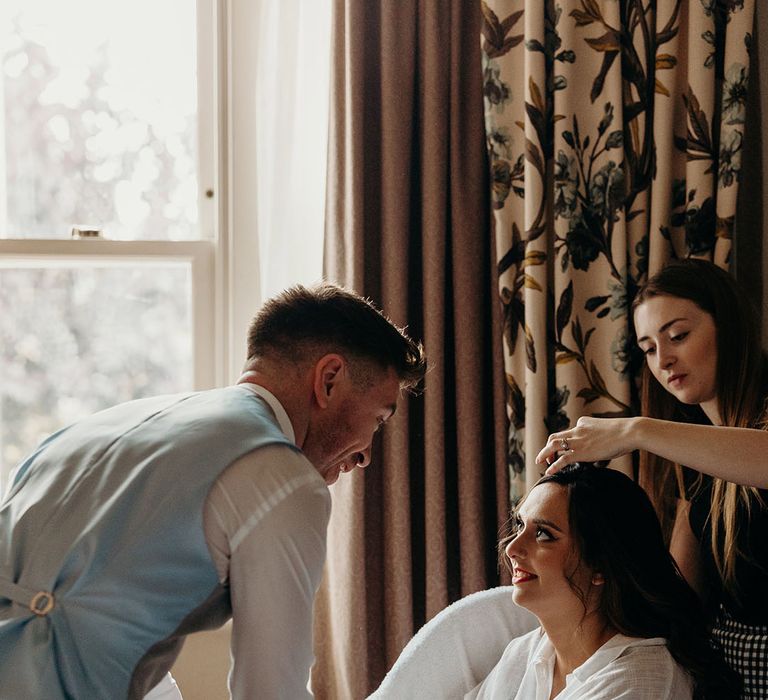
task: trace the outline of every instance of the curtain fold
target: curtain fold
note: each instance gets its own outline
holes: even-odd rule
[[[341,479],[334,488],[327,571],[316,605],[314,691],[318,698],[363,698],[374,689],[418,627],[458,597],[499,583],[495,545],[500,525],[507,519],[508,491],[501,326],[489,225],[488,172],[483,120],[479,6],[461,0],[408,2],[336,0],[334,4],[332,78],[326,237],[326,275],[374,299],[395,320],[424,341],[430,363],[423,395],[404,402],[375,445],[371,467]]]
[[[537,480],[540,470],[533,460],[549,434],[573,424],[580,415],[611,416],[632,414],[637,406],[634,378],[642,360],[634,342],[629,306],[639,284],[673,257],[704,256],[727,268],[730,262],[742,154],[754,0],[581,0],[563,5],[550,0],[490,0],[481,3],[484,17],[482,32],[487,137],[492,176],[492,206],[499,266],[499,290],[504,308],[504,357],[508,382],[507,409],[510,420],[509,459],[513,501]],[[626,457],[613,465],[629,472],[633,467]]]
[[[322,275],[322,261],[328,121],[331,0],[279,0],[249,0],[237,4],[234,20],[246,26],[249,55],[238,53],[234,59],[251,66],[252,82],[241,87],[252,110],[246,118],[255,141],[253,154],[236,153],[236,160],[252,166],[238,172],[237,184],[253,194],[255,221],[246,217],[247,225],[257,227],[259,265],[258,286],[263,300],[296,283],[318,281]],[[232,128],[239,129],[243,126],[239,123]]]

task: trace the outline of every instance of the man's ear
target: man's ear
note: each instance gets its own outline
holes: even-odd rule
[[[326,408],[332,399],[336,395],[338,386],[340,382],[346,374],[347,370],[347,364],[345,359],[341,355],[334,353],[330,353],[325,355],[319,359],[315,365],[313,377],[313,390],[316,401],[321,408]]]

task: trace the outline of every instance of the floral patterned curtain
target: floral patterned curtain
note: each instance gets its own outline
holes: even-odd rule
[[[729,263],[740,172],[754,0],[582,0],[560,3],[550,0],[488,0],[482,3],[484,22],[482,34],[487,140],[492,170],[492,202],[498,261],[499,288],[505,314],[504,347],[510,427],[508,453],[513,501],[535,482],[541,470],[533,461],[549,433],[573,424],[580,415],[611,416],[631,414],[636,403],[633,378],[639,364],[627,311],[637,286],[672,257],[707,257],[726,267]],[[630,471],[627,459],[616,466]]]

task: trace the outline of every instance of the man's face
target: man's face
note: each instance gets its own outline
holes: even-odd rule
[[[324,478],[327,484],[333,484],[341,473],[367,466],[370,460],[370,451],[373,434],[394,414],[400,393],[400,382],[394,370],[378,371],[371,376],[371,381],[359,382],[353,378],[348,367],[331,391],[328,404],[323,410],[316,411],[309,423],[307,434],[302,448],[304,453]]]

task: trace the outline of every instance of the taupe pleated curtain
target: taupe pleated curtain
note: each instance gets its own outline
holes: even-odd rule
[[[422,396],[408,400],[384,431],[368,469],[343,478],[334,487],[326,577],[317,600],[313,689],[318,698],[363,698],[375,688],[417,628],[456,598],[499,583],[495,549],[499,526],[508,516],[508,480],[500,320],[489,220],[488,166],[483,123],[480,5],[464,0],[338,0],[334,1],[331,118],[326,236],[326,274],[377,301],[393,319],[424,341],[431,365]]]
[[[532,462],[549,433],[573,424],[580,415],[612,416],[629,414],[635,405],[632,378],[640,362],[629,322],[629,304],[639,284],[672,257],[707,257],[729,267],[741,165],[754,0],[583,0],[559,4],[551,0],[490,0],[482,3],[484,18],[482,35],[487,133],[492,173],[492,203],[499,269],[499,290],[504,309],[504,354],[508,386],[507,408],[510,421],[509,456],[513,499],[523,494],[539,476],[540,468]],[[626,460],[616,466],[631,470]]]

